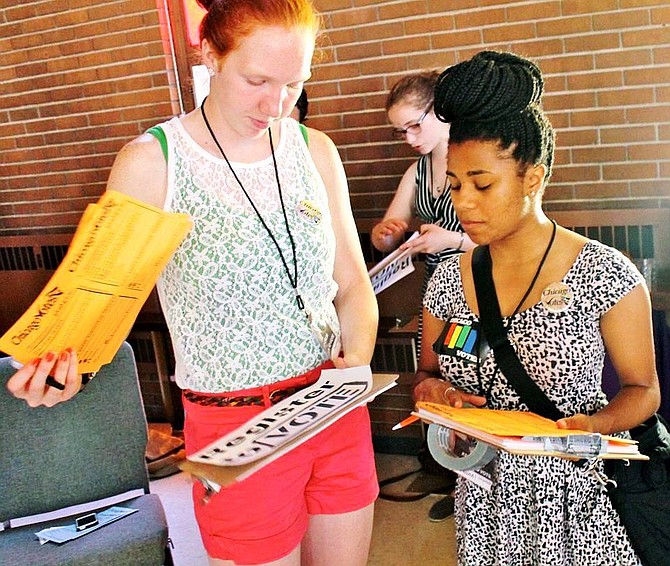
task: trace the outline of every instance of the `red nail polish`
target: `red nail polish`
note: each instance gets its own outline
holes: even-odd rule
[[[64,362],[68,361],[69,355],[70,354],[66,351],[63,351],[60,355],[60,359],[63,363]]]
[[[48,362],[52,362],[55,360],[56,356],[54,352],[48,352],[45,356],[45,360]]]

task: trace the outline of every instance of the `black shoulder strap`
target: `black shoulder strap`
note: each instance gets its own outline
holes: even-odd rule
[[[480,246],[473,250],[472,263],[473,276],[480,317],[482,328],[490,347],[493,349],[496,362],[508,381],[531,411],[556,421],[564,416],[542,390],[530,377],[521,363],[507,336],[507,332],[503,324],[492,274],[492,264],[488,246]]]

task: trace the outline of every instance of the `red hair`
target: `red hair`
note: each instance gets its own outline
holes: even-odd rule
[[[200,25],[200,38],[201,42],[206,39],[218,55],[223,57],[237,48],[240,40],[249,35],[259,26],[276,26],[288,28],[298,27],[312,31],[316,39],[320,31],[322,23],[321,17],[312,4],[311,0],[197,0],[200,5],[207,10]]]

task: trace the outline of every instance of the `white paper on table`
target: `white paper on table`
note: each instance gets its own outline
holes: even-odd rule
[[[52,542],[60,544],[79,538],[104,526],[138,511],[137,509],[115,506],[95,514],[99,524],[77,531],[75,522],[64,526],[53,527],[41,530],[37,534],[40,544],[44,544],[48,542]]]

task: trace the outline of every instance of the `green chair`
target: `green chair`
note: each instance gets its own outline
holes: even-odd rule
[[[147,427],[132,347],[125,342],[111,363],[103,367],[96,377],[75,398],[51,408],[30,408],[26,403],[11,396],[4,385],[14,371],[9,358],[0,358],[0,521],[5,527],[0,533],[0,565],[133,566],[172,565],[165,514],[159,496],[150,493],[145,458]],[[40,546],[35,533],[48,527],[72,524],[81,513],[60,519],[14,528],[7,528],[11,520],[92,502],[126,493],[140,489],[139,495],[117,505],[135,508],[139,511],[78,538],[60,545],[50,542]]]

